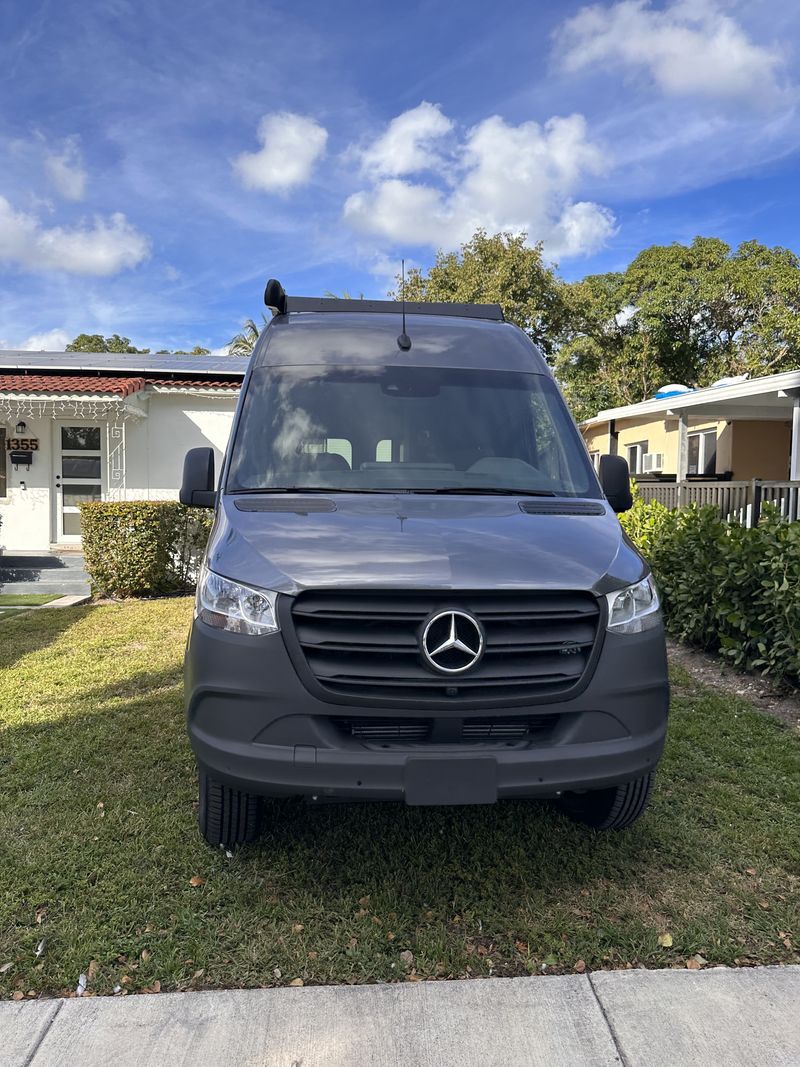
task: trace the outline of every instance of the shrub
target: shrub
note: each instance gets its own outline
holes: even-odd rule
[[[212,512],[187,508],[174,501],[127,501],[123,502],[90,502],[81,505],[82,540],[86,568],[95,594],[116,597],[160,595],[191,590],[211,526]]]
[[[759,670],[795,684],[800,680],[800,524],[783,521],[776,509],[765,505],[759,526],[751,529],[723,521],[713,507],[691,507],[671,511],[654,501],[646,504],[639,497],[630,511],[622,517],[623,527],[651,564],[662,596],[667,628],[674,636],[723,655],[736,665]]]

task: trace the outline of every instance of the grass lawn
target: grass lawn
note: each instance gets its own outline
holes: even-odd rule
[[[637,826],[621,834],[597,835],[575,826],[545,804],[513,803],[467,809],[427,809],[372,805],[311,808],[290,801],[270,805],[271,827],[260,842],[228,856],[205,846],[194,825],[195,775],[183,723],[180,671],[191,602],[185,599],[26,613],[3,624],[0,653],[0,995],[73,991],[81,973],[89,975],[89,991],[222,987],[459,977],[554,972],[643,964],[649,967],[683,966],[696,953],[712,964],[798,962],[800,883],[800,743],[784,727],[736,699],[696,687],[684,673],[677,676],[669,744],[650,812]]]
[[[17,607],[36,606],[45,604],[59,598],[62,594],[0,594],[0,608],[7,607]]]

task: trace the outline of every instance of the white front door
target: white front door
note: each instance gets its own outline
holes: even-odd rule
[[[101,425],[80,422],[56,423],[55,429],[56,437],[54,450],[55,462],[56,534],[55,539],[57,543],[79,543],[81,533],[79,504],[83,502],[102,499],[104,485],[104,436]]]

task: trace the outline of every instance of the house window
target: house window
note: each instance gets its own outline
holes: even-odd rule
[[[643,455],[648,452],[648,441],[642,441],[627,446],[627,455],[628,463],[631,474],[635,474],[642,473],[643,467]]]
[[[595,470],[595,471],[599,471],[600,451],[589,451],[590,459]]]
[[[688,435],[688,461],[687,474],[699,474],[712,476],[716,474],[716,455],[717,435],[716,430],[709,430]]]
[[[6,430],[0,427],[0,498],[7,496],[7,464],[6,441]]]

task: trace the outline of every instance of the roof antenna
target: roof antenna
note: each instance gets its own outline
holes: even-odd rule
[[[397,341],[398,346],[401,350],[406,351],[410,350],[412,344],[411,340],[406,331],[405,293],[405,285],[404,258],[401,262],[402,281],[401,288],[402,314],[402,333],[398,336]]]

